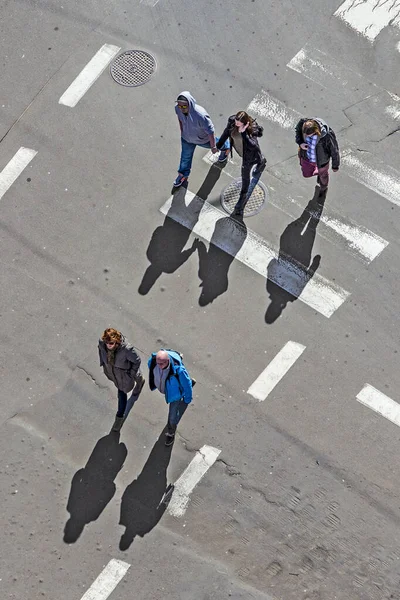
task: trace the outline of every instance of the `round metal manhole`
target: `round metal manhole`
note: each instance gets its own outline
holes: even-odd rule
[[[118,55],[110,65],[110,73],[112,77],[118,84],[130,87],[140,86],[149,81],[156,69],[156,61],[154,57],[145,51],[137,50],[129,50]]]
[[[244,217],[254,216],[261,211],[268,198],[268,191],[265,185],[259,181],[253,191],[245,207],[244,213]],[[239,199],[242,182],[241,178],[236,179],[226,187],[224,189],[221,194],[221,203],[222,207],[227,213],[231,214],[234,210],[235,206]]]

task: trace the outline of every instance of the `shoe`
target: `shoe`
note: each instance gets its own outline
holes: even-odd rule
[[[117,416],[112,427],[112,431],[117,432],[119,432],[120,431],[124,421],[124,419],[123,417],[119,417]]]
[[[191,379],[192,387],[193,388],[197,382],[196,379],[193,378]]]
[[[175,435],[167,432],[165,435],[166,437],[165,442],[165,446],[170,446],[174,443]]]
[[[222,163],[227,161],[229,153],[225,150],[221,150],[217,161],[218,162]]]
[[[173,187],[180,187],[188,178],[185,176],[179,173],[173,184]]]

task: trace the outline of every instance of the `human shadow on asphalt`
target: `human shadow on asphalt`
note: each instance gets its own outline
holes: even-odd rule
[[[289,302],[295,301],[300,295],[309,281],[314,275],[320,264],[321,256],[316,254],[311,261],[312,250],[316,235],[316,231],[323,209],[323,203],[319,204],[315,201],[320,187],[316,187],[314,198],[310,201],[299,218],[290,223],[285,229],[280,238],[279,257],[269,262],[267,273],[267,282],[266,286],[271,302],[267,309],[265,316],[265,322],[270,325],[276,321]],[[292,289],[296,291],[294,295],[278,285],[281,281],[283,285],[285,281],[290,280]]]
[[[166,509],[167,503],[162,502],[167,489],[167,469],[171,456],[172,446],[165,446],[165,434],[166,428],[164,428],[152,449],[141,473],[124,491],[121,502],[120,519],[120,525],[125,526],[125,531],[121,536],[119,548],[124,551],[128,549],[136,536],[144,537],[148,533],[158,524]]]
[[[127,449],[124,443],[119,443],[120,433],[112,432],[98,440],[84,468],[77,471],[72,479],[70,492],[67,505],[67,510],[71,515],[65,526],[63,541],[68,544],[75,543],[88,523],[96,520],[114,496],[116,489],[114,481],[122,467],[127,456]]]
[[[201,292],[199,299],[199,306],[205,306],[211,303],[219,296],[227,291],[229,282],[228,277],[229,269],[237,254],[244,243],[247,236],[247,228],[242,219],[233,219],[230,217],[223,217],[216,222],[214,231],[207,251],[206,245],[202,241],[198,243],[199,267],[199,273]]]
[[[171,206],[162,226],[157,227],[153,233],[146,254],[150,264],[145,273],[138,289],[139,294],[144,295],[148,294],[151,289],[162,274],[172,274],[185,263],[196,250],[198,241],[193,242],[192,246],[184,250],[192,231],[198,220],[204,202],[207,198],[221,175],[221,169],[217,165],[212,165],[204,181],[196,195],[187,207],[185,202],[186,188],[182,186],[174,191]],[[185,221],[185,225],[179,224],[181,219]]]

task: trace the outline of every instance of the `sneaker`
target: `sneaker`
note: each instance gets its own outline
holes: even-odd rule
[[[165,440],[165,446],[169,446],[173,444],[174,443],[175,435],[167,432],[165,435],[166,439]]]
[[[180,187],[188,178],[185,176],[179,173],[173,184],[174,187]]]
[[[191,378],[192,388],[194,387],[197,381],[195,380],[197,379]]]
[[[227,161],[229,153],[229,151],[223,150],[221,150],[219,155],[217,163],[218,162],[223,162]]]
[[[124,421],[124,419],[123,417],[119,417],[117,416],[112,427],[112,431],[117,432],[119,432],[120,431]]]

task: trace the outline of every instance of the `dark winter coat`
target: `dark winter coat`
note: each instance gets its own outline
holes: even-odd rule
[[[255,120],[250,133],[247,128],[242,134],[243,146],[243,155],[242,160],[243,164],[250,164],[261,163],[263,156],[257,138],[263,136],[263,127],[259,125]],[[235,126],[235,114],[229,117],[227,125],[217,143],[217,148],[221,149],[229,137],[230,142],[231,152],[234,145],[231,134]]]
[[[114,383],[118,390],[128,393],[134,388],[139,369],[141,362],[140,358],[132,345],[122,335],[122,340],[115,351],[115,358],[114,365],[109,364],[108,359],[107,348],[104,342],[100,339],[98,344],[100,363],[107,378]]]
[[[316,146],[316,153],[317,167],[320,168],[327,164],[331,158],[332,160],[332,168],[335,170],[339,169],[340,163],[340,157],[338,143],[334,132],[324,120],[314,117],[312,120],[316,121],[319,125],[321,132],[319,139]],[[299,145],[305,142],[302,129],[305,122],[311,118],[302,118],[296,125],[295,135],[296,143]],[[307,159],[307,151],[300,148],[299,153],[300,157]]]

